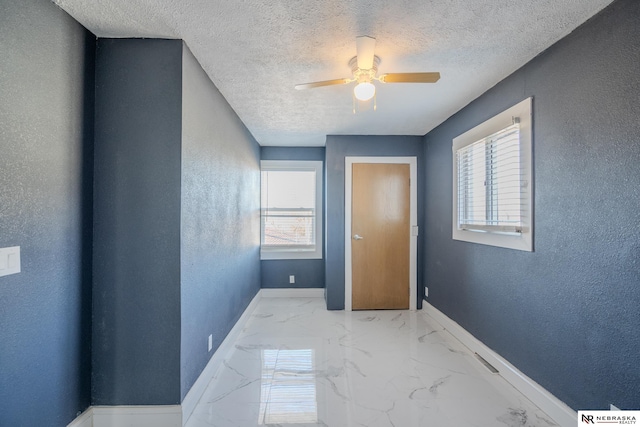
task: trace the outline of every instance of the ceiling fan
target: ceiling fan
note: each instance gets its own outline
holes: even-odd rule
[[[386,73],[376,78],[380,58],[374,54],[375,45],[376,39],[368,36],[360,36],[356,38],[356,49],[357,55],[349,61],[353,76],[350,78],[345,78],[301,84],[296,85],[295,88],[299,90],[326,86],[346,84],[356,82],[358,83],[354,88],[354,94],[355,98],[361,101],[367,101],[374,97],[376,89],[372,81],[378,81],[382,83],[434,83],[438,81],[440,77],[440,72],[394,73]]]

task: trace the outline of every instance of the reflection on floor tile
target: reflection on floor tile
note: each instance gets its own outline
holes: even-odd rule
[[[391,426],[480,427],[507,426],[512,427],[557,426],[550,418],[497,375],[492,374],[463,346],[429,317],[421,312],[397,311],[327,311],[322,298],[262,298],[257,307],[188,421],[186,427],[277,426],[289,427],[300,426]]]

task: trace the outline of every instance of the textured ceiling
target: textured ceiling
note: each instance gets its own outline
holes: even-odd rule
[[[183,39],[216,85],[261,145],[304,146],[323,146],[327,134],[423,135],[609,4],[610,0],[237,0],[52,0],[99,37],[150,37]],[[352,85],[326,87],[297,92],[294,84],[352,76],[347,62],[355,55],[355,39],[359,34],[377,38],[376,53],[381,59],[378,75],[389,72],[439,71],[442,77],[436,84],[377,84],[377,109],[353,114]]]

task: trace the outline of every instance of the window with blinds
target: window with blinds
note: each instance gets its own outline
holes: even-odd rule
[[[520,132],[519,119],[515,118],[513,124],[491,135],[458,150],[456,154],[458,166],[458,227],[462,229],[474,230],[488,230],[502,232],[522,233],[522,169],[520,165]]]
[[[532,251],[532,242],[531,139],[531,97],[454,139],[453,144],[454,191],[453,198],[453,239],[529,251]]]
[[[321,191],[322,175],[321,162],[307,161],[261,161],[261,259],[313,258],[321,258],[322,240],[321,231]]]

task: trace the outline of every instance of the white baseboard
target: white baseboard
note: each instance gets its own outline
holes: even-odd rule
[[[276,288],[272,289],[261,289],[253,299],[220,346],[212,356],[209,362],[185,397],[182,403],[183,426],[187,422],[201,397],[204,393],[211,380],[221,365],[224,358],[233,347],[233,344],[244,327],[261,298],[292,297],[324,297],[324,288]]]
[[[185,397],[181,405],[137,406],[92,406],[70,423],[67,427],[148,427],[181,427],[185,425],[211,380],[221,365],[224,358],[232,348],[235,341],[244,327],[261,298],[292,297],[324,297],[324,288],[282,288],[280,289],[261,289],[256,295],[211,358]]]
[[[70,423],[66,427],[174,427],[182,427],[182,411],[180,405],[152,405],[150,406],[93,406],[89,408]]]
[[[324,297],[325,288],[263,288],[260,292],[263,298],[300,298],[317,297],[321,298]]]
[[[89,408],[69,424],[66,427],[182,427],[187,421],[217,370],[253,312],[262,296],[260,290],[247,307],[239,319],[215,352],[202,372],[185,397],[181,405],[135,406],[94,406]]]
[[[185,397],[182,402],[182,417],[184,426],[193,412],[198,402],[212,379],[223,362],[224,358],[233,347],[233,343],[237,338],[256,307],[259,301],[263,297],[261,289],[256,295],[218,348],[214,353],[206,366]]]
[[[209,362],[183,400],[182,405],[183,424],[185,424],[195,408],[199,400],[204,393],[209,383],[219,368],[228,352],[233,349],[233,344],[244,327],[261,298],[292,297],[324,297],[324,288],[275,288],[273,289],[261,289],[253,299],[220,346],[212,356]]]
[[[93,406],[92,427],[98,427],[182,427],[182,411],[180,405],[159,405],[157,406]]]
[[[93,427],[93,407],[90,407],[86,410],[70,423],[66,427]]]
[[[501,376],[541,409],[562,427],[575,427],[577,420],[577,413],[533,380],[520,371],[513,365],[501,356],[492,350],[454,321],[424,300],[423,305],[423,312],[431,317],[448,331],[464,345],[472,351],[477,353],[495,367],[499,372]]]

